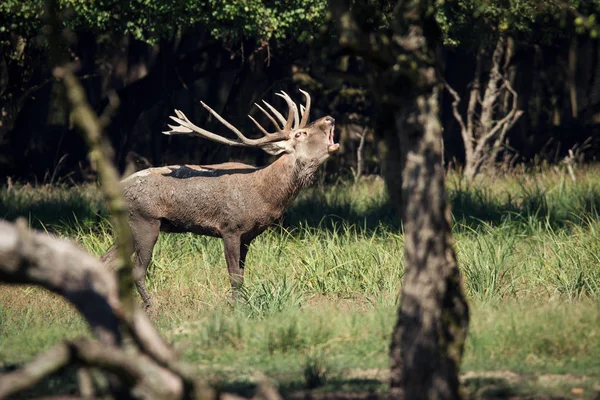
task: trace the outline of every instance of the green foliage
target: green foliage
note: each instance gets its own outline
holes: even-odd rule
[[[324,20],[326,16],[327,4],[325,0],[300,0],[280,1],[258,0],[179,0],[167,2],[156,0],[100,0],[96,1],[78,0],[59,0],[59,6],[67,26],[76,31],[86,31],[98,34],[109,33],[120,35],[130,34],[137,39],[151,43],[155,43],[162,39],[173,37],[183,30],[197,26],[209,32],[214,38],[229,41],[251,40],[258,41],[281,40],[292,37],[297,40],[309,40]],[[41,31],[44,0],[5,0],[0,3],[0,33],[13,33],[27,37],[33,37]]]
[[[211,34],[217,38],[231,39],[250,38],[268,40],[272,38],[280,40],[293,37],[297,40],[307,40],[323,22],[326,16],[327,2],[322,0],[267,1],[263,0],[209,0],[207,6],[211,9],[197,15],[203,15],[201,22],[211,26]],[[191,2],[197,5],[201,2]]]
[[[549,1],[543,0],[524,1],[520,0],[491,1],[483,0],[460,0],[456,1],[440,0],[436,18],[444,33],[445,44],[451,46],[463,45],[477,49],[482,44],[488,47],[499,33],[504,33],[526,40],[549,43],[555,38],[572,34],[574,25],[580,27],[575,29],[578,33],[583,33],[586,27],[590,27],[590,34],[594,37],[598,33],[591,27],[595,25],[595,16],[600,10],[600,1],[596,0],[589,1],[571,0],[562,1],[558,0]]]

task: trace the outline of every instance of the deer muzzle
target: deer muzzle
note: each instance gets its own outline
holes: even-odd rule
[[[334,133],[335,125],[332,125],[330,129],[329,135],[328,152],[330,154],[338,151],[339,149],[339,143],[335,143],[334,140]]]

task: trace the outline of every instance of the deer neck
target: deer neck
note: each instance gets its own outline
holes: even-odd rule
[[[261,170],[261,191],[265,194],[264,198],[266,202],[271,204],[276,207],[287,208],[293,201],[296,197],[300,189],[310,184],[313,180],[316,171],[319,166],[317,162],[299,160],[294,154],[284,154],[271,164]]]

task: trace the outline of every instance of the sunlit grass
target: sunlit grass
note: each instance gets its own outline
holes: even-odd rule
[[[192,364],[218,381],[241,379],[264,373],[291,387],[341,383],[348,369],[385,369],[388,365],[388,349],[403,272],[403,239],[400,223],[389,205],[383,182],[376,180],[355,185],[347,184],[305,190],[281,221],[254,241],[248,256],[243,301],[231,309],[229,287],[221,240],[188,234],[160,235],[149,271],[148,286],[156,305],[150,314],[161,331]],[[467,187],[453,173],[448,177],[449,197],[453,205],[454,235],[459,264],[463,273],[465,290],[472,306],[472,320],[463,371],[477,371],[508,369],[518,372],[600,374],[600,236],[600,168],[579,169],[576,184],[560,170],[533,174],[524,173],[492,179]],[[17,187],[10,193],[0,191],[0,214],[10,219],[23,214],[33,225],[73,239],[94,254],[101,255],[112,244],[112,234],[96,188],[92,185],[71,188]],[[69,306],[41,289],[1,286],[0,291],[0,363],[20,363],[64,337],[74,337],[87,331],[83,322]]]

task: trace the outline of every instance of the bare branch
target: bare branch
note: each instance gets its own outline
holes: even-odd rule
[[[90,399],[95,397],[94,382],[92,377],[90,373],[91,369],[82,367],[77,370],[77,378],[79,390],[80,394],[85,398],[90,398]]]
[[[492,65],[485,90],[483,94],[483,99],[480,99],[480,84],[483,50],[477,52],[475,76],[471,85],[466,117],[466,124],[458,109],[460,96],[445,83],[446,88],[454,99],[452,106],[453,115],[460,125],[465,148],[465,167],[464,174],[468,180],[472,180],[478,173],[483,165],[495,159],[505,139],[507,131],[514,125],[523,112],[518,109],[518,95],[501,71],[502,66],[508,64],[508,58],[512,55],[511,40],[503,35],[499,35],[492,57]],[[503,108],[504,117],[497,121],[499,99],[503,95],[504,102],[508,105],[508,100],[512,95],[512,109],[506,113],[506,104]],[[477,115],[478,103],[481,108],[481,113]]]
[[[471,86],[470,94],[467,109],[467,131],[471,132],[471,136],[473,136],[474,130],[474,120],[476,109],[478,102],[481,103],[480,98],[480,85],[482,62],[482,50],[480,49],[477,54],[476,59],[476,64],[474,77]],[[467,144],[465,142],[465,147]]]
[[[64,344],[60,344],[39,355],[32,361],[25,365],[24,367],[8,373],[0,374],[0,399],[5,399],[30,387],[40,382],[45,378],[55,373],[64,367],[69,363],[71,358],[69,348]]]
[[[134,286],[132,272],[133,268],[131,258],[133,251],[133,245],[131,231],[127,220],[125,203],[120,189],[118,172],[111,162],[113,153],[111,146],[103,134],[100,122],[88,103],[83,88],[72,71],[64,68],[62,78],[67,92],[67,96],[70,102],[75,123],[83,131],[89,150],[89,156],[96,166],[103,189],[104,197],[112,217],[112,223],[116,233],[116,243],[119,255],[119,260],[117,264],[117,269],[119,276],[119,294],[125,318],[131,320],[134,305],[133,290]]]
[[[494,127],[488,132],[479,139],[477,148],[482,149],[486,146],[488,141],[496,135],[499,131],[503,130],[505,134],[514,124],[523,113],[523,111],[518,109],[518,97],[516,92],[507,80],[505,80],[502,86],[508,90],[509,90],[513,97],[512,105],[512,109],[506,116],[496,123]]]
[[[175,353],[157,332],[144,312],[135,306],[131,325],[122,315],[115,273],[106,267],[98,260],[68,241],[55,238],[43,233],[29,231],[22,219],[18,226],[0,220],[0,281],[19,284],[27,283],[41,286],[61,295],[71,302],[81,313],[102,345],[82,342],[85,349],[77,347],[79,353],[89,355],[89,350],[105,352],[109,349],[119,350],[115,346],[120,345],[119,322],[131,334],[142,354],[136,356],[131,362],[145,364],[138,371],[148,371],[156,374],[162,373],[165,387],[174,387],[172,375],[185,382],[188,389],[200,394],[212,391],[198,379],[192,369],[179,362]],[[1,379],[24,376],[27,381],[10,389],[12,393],[28,386],[32,379],[41,379],[59,369],[63,365],[69,362],[51,352],[48,357],[41,356],[39,362],[35,361],[31,368],[35,373],[30,372],[29,365],[25,367],[23,373],[0,378],[0,388],[4,387]],[[119,354],[114,353],[108,361],[102,361],[101,355],[90,356],[89,366],[102,368],[113,373],[115,368],[135,368],[128,364],[123,364]],[[51,358],[58,360],[63,364],[54,366],[44,361]],[[61,355],[60,349],[55,349],[56,354]],[[132,354],[123,353],[123,357],[128,357]],[[120,363],[123,367],[115,366]],[[112,360],[119,360],[111,364]]]
[[[168,399],[181,398],[184,391],[183,382],[176,374],[152,362],[146,355],[137,353],[127,352],[115,346],[103,345],[93,340],[85,338],[81,338],[73,341],[63,343],[43,353],[22,368],[9,373],[0,375],[0,399],[4,399],[25,389],[39,382],[69,364],[78,363],[84,366],[100,369],[105,372],[113,373],[121,381],[138,393],[144,393],[146,398],[159,399]]]
[[[145,312],[139,311],[134,314],[133,323],[134,324],[128,327],[138,347],[149,355],[157,362],[161,365],[166,366],[172,365],[173,363],[177,362],[177,356],[174,350],[167,344],[154,327]]]
[[[70,67],[63,62],[60,50],[60,35],[61,29],[58,16],[58,5],[56,0],[46,0],[46,22],[51,54],[55,66],[53,75],[62,80],[65,86],[67,97],[71,107],[72,116],[75,124],[82,132],[88,147],[90,161],[96,168],[103,188],[103,192],[107,206],[111,212],[113,226],[116,233],[116,246],[119,257],[115,265],[119,275],[119,293],[121,301],[123,317],[130,321],[132,317],[134,305],[133,291],[134,283],[132,272],[133,268],[131,257],[133,253],[133,243],[131,231],[127,221],[125,203],[120,189],[118,172],[112,163],[113,151],[108,141],[103,135],[102,124],[98,117],[89,105],[84,89]]]
[[[18,284],[36,284],[65,297],[77,308],[88,322],[97,339],[106,344],[119,344],[121,339],[118,328],[119,323],[117,315],[122,314],[121,307],[118,296],[118,288],[114,273],[105,267],[96,259],[71,242],[54,238],[45,234],[31,232],[27,229],[25,220],[21,219],[16,226],[0,220],[0,281]]]
[[[115,91],[112,91],[107,95],[109,102],[107,106],[102,113],[99,119],[100,126],[104,129],[109,125],[111,120],[113,116],[117,110],[120,104],[120,99]]]
[[[486,132],[492,128],[494,112],[494,107],[501,92],[500,82],[503,81],[503,76],[500,70],[506,47],[506,37],[503,35],[499,35],[492,57],[492,67],[490,71],[488,83],[483,96],[483,102],[481,108],[481,112],[480,123],[483,131]]]
[[[452,103],[453,116],[459,124],[461,128],[461,133],[465,146],[470,146],[470,144],[473,139],[472,132],[468,131],[466,126],[460,113],[458,109],[459,104],[461,99],[457,92],[450,86],[446,80],[442,78],[444,85],[447,90],[452,96],[455,99]]]
[[[148,398],[159,399],[166,399],[181,398],[184,389],[180,378],[174,373],[153,363],[146,355],[126,352],[119,348],[111,346],[102,346],[98,343],[89,339],[81,338],[67,344],[73,353],[74,359],[86,366],[97,368],[115,374],[130,387],[137,388],[147,394]]]
[[[364,127],[360,133],[356,133],[360,140],[359,145],[357,149],[357,165],[356,170],[352,169],[354,177],[354,181],[357,182],[360,178],[362,176],[364,167],[363,166],[364,161],[363,160],[363,156],[364,146],[368,130],[368,127]]]

